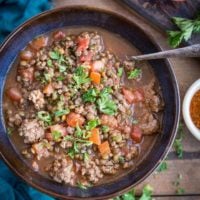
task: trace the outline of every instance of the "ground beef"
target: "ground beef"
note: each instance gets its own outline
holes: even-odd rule
[[[32,143],[36,142],[44,137],[44,133],[45,134],[43,126],[35,119],[33,120],[27,120],[27,119],[23,121],[19,129],[19,135],[24,137],[24,142],[27,143]]]
[[[159,130],[159,122],[154,116],[152,113],[146,112],[143,116],[143,117],[139,119],[139,123],[140,122],[138,126],[140,127],[143,133],[143,135],[149,135],[155,133]]]
[[[52,163],[52,164],[49,170],[49,173],[52,178],[56,181],[61,183],[62,182],[67,183],[74,184],[74,178],[75,174],[73,170],[73,163],[71,159],[67,159],[66,157],[61,157],[63,158],[57,159]]]
[[[86,176],[90,182],[95,183],[99,181],[99,178],[100,180],[103,176],[103,175],[100,169],[96,164],[95,162],[90,160],[91,161],[86,162],[82,164],[81,173],[82,176]]]
[[[29,100],[32,101],[36,109],[38,110],[44,107],[45,103],[44,97],[43,93],[39,90],[35,90],[31,91],[29,96]]]

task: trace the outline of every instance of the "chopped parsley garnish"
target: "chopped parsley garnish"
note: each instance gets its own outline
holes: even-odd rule
[[[61,138],[62,135],[60,131],[55,131],[57,130],[53,131],[52,130],[52,135],[54,140],[57,141]]]
[[[97,89],[93,88],[91,89],[90,89],[82,95],[82,98],[84,102],[91,102],[92,103],[96,101],[97,96],[98,92]]]
[[[48,67],[52,67],[53,65],[52,60],[50,59],[47,60],[47,65]]]
[[[109,131],[109,127],[105,125],[104,124],[101,128],[104,133],[107,133]]]
[[[60,57],[60,55],[58,51],[50,51],[49,54],[50,58],[54,60],[58,60]]]
[[[173,146],[178,157],[178,158],[182,158],[183,156],[183,143],[182,145],[184,131],[183,130],[183,125],[180,121],[178,129],[178,133],[173,145]]]
[[[85,131],[81,130],[79,126],[76,126],[75,136],[79,138],[81,138],[83,136],[84,132]]]
[[[112,99],[110,94],[112,91],[112,89],[108,87],[106,88],[105,88],[101,91],[99,95],[100,97],[97,101],[97,105],[100,112],[110,115],[114,115],[115,114],[117,110],[117,106],[115,102]]]
[[[123,72],[123,68],[121,67],[119,67],[117,72],[117,76],[120,77],[122,76]]]
[[[83,155],[84,162],[85,161],[89,160],[89,154],[85,152]]]
[[[83,84],[91,82],[90,81],[90,79],[86,73],[84,68],[81,66],[79,67],[77,67],[73,76],[74,81],[75,81],[77,87],[79,87]]]
[[[140,77],[141,76],[142,70],[137,68],[129,72],[128,79],[136,79]]]
[[[115,114],[117,110],[117,106],[115,102],[109,97],[104,96],[100,98],[97,101],[98,108],[100,112],[110,115],[114,115]]]
[[[62,73],[66,71],[67,67],[68,66],[60,65],[59,66],[59,72]]]
[[[87,125],[86,126],[86,130],[91,130],[96,127],[100,124],[99,119],[96,119],[88,121]]]
[[[52,118],[50,114],[46,111],[40,111],[37,113],[37,117],[41,120],[45,122],[49,125],[51,124],[52,120]]]
[[[64,109],[60,110],[54,112],[55,117],[59,117],[67,114],[71,111],[68,109]]]
[[[57,76],[57,81],[62,81],[66,78],[63,76],[59,76],[58,78]]]
[[[80,182],[78,182],[77,185],[80,189],[84,189],[84,190],[88,188]]]
[[[12,135],[12,134],[14,130],[14,129],[9,127],[8,129],[7,127],[7,132],[9,136]]]

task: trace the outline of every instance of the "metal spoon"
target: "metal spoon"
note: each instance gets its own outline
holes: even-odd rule
[[[200,57],[200,44],[196,44],[187,47],[174,49],[172,50],[168,50],[160,52],[155,53],[147,54],[136,56],[131,56],[131,59],[135,61],[148,60],[157,59],[173,57]]]

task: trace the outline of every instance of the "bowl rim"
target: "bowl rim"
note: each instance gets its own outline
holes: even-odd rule
[[[195,93],[199,90],[200,90],[200,78],[199,78],[189,87],[186,93],[183,101],[182,112],[185,123],[189,130],[192,135],[198,140],[200,140],[200,129],[197,128],[192,120],[190,112],[190,107],[191,101]]]
[[[133,184],[128,186],[117,192],[114,192],[102,197],[79,197],[71,196],[67,197],[67,199],[106,199],[110,198],[114,196],[120,195],[128,191],[136,185],[137,185],[146,179],[159,165],[165,158],[171,147],[176,136],[177,129],[180,116],[180,95],[178,83],[171,63],[168,59],[164,59],[166,65],[167,65],[170,72],[173,76],[172,83],[173,81],[173,85],[175,92],[175,102],[176,106],[175,111],[175,117],[174,124],[172,128],[172,133],[167,145],[165,149],[160,157],[156,162],[154,166],[139,180]],[[157,49],[162,51],[163,50],[160,45],[156,42],[152,35],[150,34],[145,33],[145,30],[134,22],[130,20],[121,14],[120,14],[115,11],[108,10],[103,8],[97,8],[92,6],[80,5],[71,5],[69,6],[64,6],[59,8],[55,8],[41,13],[31,18],[23,23],[19,26],[12,32],[8,35],[0,47],[0,54],[3,49],[12,38],[22,29],[27,25],[44,16],[48,15],[64,10],[69,11],[74,9],[78,9],[80,10],[84,9],[90,11],[96,11],[96,12],[109,14],[122,19],[126,21],[131,24],[133,24],[141,30],[153,44]],[[53,192],[41,187],[34,183],[30,180],[25,178],[17,169],[15,169],[9,161],[2,153],[0,150],[0,152],[1,156],[8,166],[14,173],[28,184],[33,187],[39,190],[40,191],[58,198],[66,198],[58,193]]]

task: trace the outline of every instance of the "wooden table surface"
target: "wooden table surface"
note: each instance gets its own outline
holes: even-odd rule
[[[141,191],[141,189],[145,184],[149,183],[154,189],[155,200],[174,200],[178,199],[189,200],[195,200],[200,199],[200,143],[190,134],[188,130],[184,126],[184,137],[183,142],[184,150],[183,159],[179,159],[176,155],[173,148],[171,150],[168,155],[168,161],[167,159],[168,168],[165,172],[155,173],[150,176],[142,183],[138,186],[136,188],[137,191]],[[115,0],[55,0],[55,7],[74,5],[87,5],[114,11],[124,16],[133,21],[137,22],[140,26],[145,32],[153,37],[160,45],[164,50],[169,48],[166,37],[165,33],[154,27],[134,12],[128,9],[128,7],[124,5],[119,1]],[[179,84],[180,89],[181,99],[182,100],[186,91],[191,84],[200,77],[200,60],[188,58],[182,58],[180,59],[170,59]],[[178,174],[182,174],[182,179],[180,182],[180,186],[185,189],[185,194],[181,196],[176,197],[176,189],[173,183],[177,178]]]

